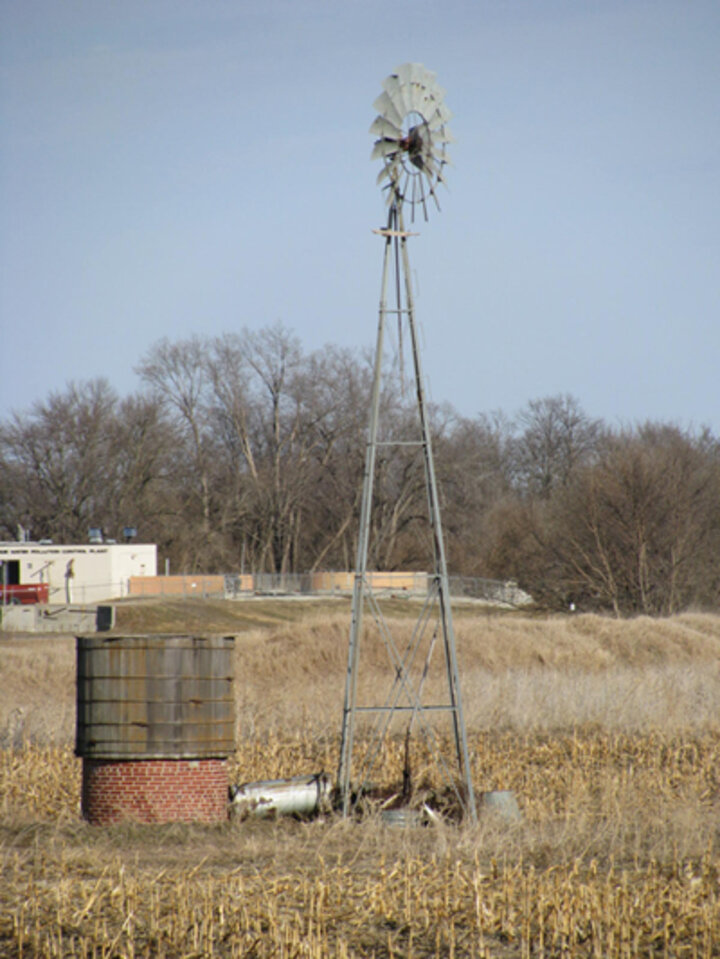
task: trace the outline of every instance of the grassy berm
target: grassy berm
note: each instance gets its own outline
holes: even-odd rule
[[[74,756],[74,637],[0,637],[0,956],[180,956],[309,957],[472,956],[509,957],[720,956],[720,616],[696,613],[660,620],[498,613],[479,606],[459,607],[454,617],[475,789],[514,791],[522,817],[508,822],[483,813],[477,826],[442,821],[425,827],[390,827],[372,810],[361,821],[328,814],[312,820],[234,820],[212,828],[193,825],[92,827],[79,817],[80,763]],[[119,604],[116,633],[220,633],[236,635],[237,752],[231,761],[231,779],[240,782],[324,771],[335,777],[350,617],[347,602],[240,601]],[[395,731],[378,761],[377,782],[389,792],[402,780],[405,735]],[[433,790],[435,766],[422,737],[413,736],[410,753],[416,802]],[[371,629],[364,640],[362,693],[387,678],[379,639]],[[418,611],[400,600],[386,607],[388,621],[401,642],[409,637]],[[429,702],[442,676],[442,664],[428,676],[425,693]]]

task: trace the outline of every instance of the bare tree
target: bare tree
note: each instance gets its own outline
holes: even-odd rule
[[[356,551],[372,360],[331,346],[306,355],[289,329],[279,324],[211,339],[163,340],[150,349],[137,368],[148,390],[120,401],[104,379],[69,387],[0,424],[0,526],[13,537],[19,523],[37,538],[83,539],[92,525],[116,536],[124,524],[139,525],[178,569],[295,571],[352,567]],[[500,414],[464,419],[447,405],[429,410],[448,555],[453,572],[516,580],[547,606],[613,610],[618,615],[671,613],[693,604],[718,607],[720,598],[720,443],[709,430],[696,434],[668,424],[649,424],[615,433],[585,415],[571,396],[533,400],[513,423]],[[369,566],[392,569],[421,567],[430,554],[425,477],[414,401],[388,385],[382,389]]]
[[[167,421],[158,402],[151,397],[140,395],[132,395],[119,402],[109,436],[112,450],[108,510],[110,526],[117,531],[128,525],[140,528],[144,538],[157,542],[160,549],[167,553],[174,537],[177,518],[172,460],[177,445],[172,424]]]
[[[70,384],[65,393],[52,393],[46,402],[36,402],[28,414],[14,414],[0,435],[5,463],[10,464],[16,480],[13,491],[13,516],[5,522],[31,527],[36,536],[69,540],[86,538],[89,527],[102,525],[106,516],[108,477],[113,449],[110,441],[117,399],[106,380],[98,379],[85,384]]]
[[[352,351],[330,346],[309,355],[296,385],[304,398],[308,430],[307,441],[310,457],[306,501],[303,512],[303,554],[307,568],[313,570],[334,566],[345,569],[351,568],[355,558],[370,383],[370,367]]]
[[[218,533],[213,522],[215,504],[212,497],[214,456],[214,443],[208,420],[209,380],[207,371],[208,349],[204,339],[195,336],[175,342],[164,339],[152,346],[136,369],[141,379],[150,389],[151,393],[174,419],[177,429],[174,469],[177,489],[184,479],[185,493],[178,504],[184,515],[188,534],[182,554],[182,564],[192,568],[207,568],[215,565],[219,548]],[[200,523],[197,529],[194,517],[199,514]]]
[[[573,396],[566,394],[546,397],[530,401],[517,418],[517,425],[522,431],[515,441],[515,468],[516,480],[520,488],[532,494],[547,497],[559,486],[566,486],[576,469],[591,457],[602,435],[602,423],[586,416]]]
[[[671,614],[693,603],[716,604],[720,596],[720,472],[717,459],[693,436],[673,426],[651,424],[606,438],[596,462],[577,471],[570,485],[556,489],[550,499],[542,504],[540,519],[531,531],[542,565],[525,568],[523,579],[536,596],[549,603],[562,606],[572,601],[586,608],[610,608],[618,615],[639,612],[649,614]]]
[[[311,468],[311,423],[303,387],[303,367],[305,361],[296,338],[280,324],[257,331],[244,330],[240,335],[228,335],[214,341],[208,363],[209,378],[212,385],[212,414],[224,451],[224,463],[229,477],[232,503],[226,514],[226,523],[235,539],[243,543],[243,554],[255,570],[286,571],[294,567],[301,537],[303,498]]]
[[[64,392],[52,393],[46,401],[36,403],[27,414],[16,414],[0,428],[0,456],[3,462],[3,524],[13,536],[19,523],[37,538],[50,538],[60,542],[86,539],[89,527],[99,527],[114,538],[126,524],[144,526],[146,535],[162,535],[161,524],[149,522],[164,500],[158,487],[163,473],[167,427],[156,404],[142,397],[131,397],[121,402],[105,380],[100,379],[81,384],[70,384]]]
[[[489,576],[488,530],[487,523],[495,505],[509,495],[513,474],[512,426],[500,411],[470,419],[458,417],[450,410],[445,430],[439,432],[436,441],[438,481],[443,501],[443,520],[449,564],[452,570],[469,575]]]

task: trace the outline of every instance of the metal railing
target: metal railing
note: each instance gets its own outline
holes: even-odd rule
[[[63,587],[49,587],[49,602],[51,606],[81,606],[128,598],[156,597],[183,599],[240,599],[252,596],[352,596],[354,576],[351,572],[324,573],[275,573],[200,575],[186,575],[139,577],[108,583],[91,583],[73,582],[70,597]],[[531,597],[512,582],[470,577],[449,576],[451,598],[483,601],[511,606],[521,606],[531,602]],[[426,572],[405,573],[369,572],[370,586],[377,595],[416,597],[426,596],[432,580]]]
[[[474,599],[512,606],[522,606],[532,602],[532,597],[521,589],[514,581],[501,581],[481,578],[449,576],[450,593],[452,597]]]
[[[353,573],[323,574],[321,578],[316,574],[279,574],[263,573],[253,575],[253,593],[261,595],[275,595],[290,594],[351,596]],[[475,600],[510,606],[522,606],[532,602],[532,597],[521,589],[514,581],[502,581],[476,577],[449,576],[450,595],[454,598]],[[397,574],[399,583],[395,586],[387,573],[369,574],[378,576],[376,591],[397,595],[426,595],[431,577],[425,572]],[[238,576],[229,573],[225,576],[226,586],[225,597],[236,598],[248,594],[248,589],[242,590],[234,586]]]

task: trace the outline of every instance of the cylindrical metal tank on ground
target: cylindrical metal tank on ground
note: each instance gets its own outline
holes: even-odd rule
[[[235,749],[234,637],[157,635],[126,637],[77,637],[77,697],[76,754],[83,759],[82,807],[84,816],[93,823],[108,823],[131,819],[147,822],[193,821],[216,822],[228,817],[228,780],[226,759]]]
[[[331,786],[327,775],[321,772],[313,775],[243,784],[231,789],[234,811],[241,817],[256,817],[260,818],[277,815],[295,815],[306,816],[331,808]]]

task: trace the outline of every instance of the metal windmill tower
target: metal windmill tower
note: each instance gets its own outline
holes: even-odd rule
[[[420,210],[426,221],[431,201],[439,208],[436,192],[439,183],[443,182],[450,136],[447,125],[450,116],[434,74],[418,64],[405,64],[384,80],[384,89],[373,106],[379,112],[369,131],[377,137],[371,158],[384,162],[377,181],[387,193],[388,214],[386,227],[375,231],[383,238],[384,250],[378,325],[355,573],[338,780],[339,796],[345,816],[367,788],[389,732],[400,723],[405,725],[406,777],[411,729],[416,729],[423,737],[446,786],[454,792],[464,813],[475,821],[476,811],[461,698],[444,543],[415,315],[407,239],[416,234],[406,231],[404,213],[409,210],[412,222]],[[382,604],[368,568],[378,447],[395,445],[414,447],[422,457],[427,500],[430,564],[429,589],[409,639],[399,641],[383,613]],[[411,439],[388,439],[380,427],[382,380],[389,375],[385,361],[386,338],[397,337],[393,369],[401,391],[405,389],[403,335],[408,338],[411,357],[409,380],[414,379],[415,433]],[[385,689],[365,689],[361,682],[362,664],[363,619],[371,615],[388,657],[388,681]],[[435,647],[442,646],[444,694],[428,704],[423,695]],[[443,713],[450,721],[453,758],[448,759],[437,724]],[[388,305],[388,289],[395,304]]]

